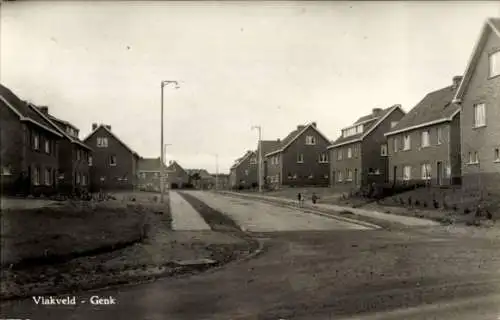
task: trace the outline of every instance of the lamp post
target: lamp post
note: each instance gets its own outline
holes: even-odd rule
[[[258,130],[259,137],[258,140],[258,179],[259,191],[261,194],[262,190],[262,178],[263,174],[262,169],[262,155],[261,136],[261,127],[260,125],[258,126],[252,126],[251,130],[256,129]]]
[[[164,176],[165,171],[164,168],[164,119],[163,94],[163,90],[165,86],[172,84],[175,86],[175,90],[179,88],[178,82],[174,80],[162,80],[161,83],[161,151],[160,156],[161,154],[161,159],[160,163],[161,169],[160,173],[161,179],[160,187],[161,191],[161,198],[160,202],[164,204],[164,189],[163,182],[165,177]]]
[[[218,154],[215,155],[216,161],[216,166],[215,181],[215,188],[217,191],[218,187],[218,170],[219,172],[218,163]]]

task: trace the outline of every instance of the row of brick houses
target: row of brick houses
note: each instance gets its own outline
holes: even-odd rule
[[[376,183],[405,183],[426,182],[436,185],[463,185],[475,188],[479,186],[500,190],[500,18],[491,18],[486,20],[463,76],[455,76],[449,85],[428,94],[407,113],[398,104],[384,108],[376,108],[347,127],[342,129],[340,137],[331,142],[319,131],[314,122],[304,126],[299,126],[284,139],[262,141],[256,150],[248,151],[232,165],[230,187],[248,188],[257,184],[261,176],[266,187],[277,188],[284,186],[323,186],[327,184],[340,190],[353,190]],[[260,147],[263,151],[263,172],[259,174],[257,157]]]

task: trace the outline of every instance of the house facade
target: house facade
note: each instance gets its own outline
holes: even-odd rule
[[[79,129],[70,123],[60,119],[50,114],[47,106],[37,107],[41,116],[53,125],[53,127],[61,133],[63,137],[58,144],[58,153],[59,169],[57,173],[58,187],[59,192],[65,194],[77,193],[89,191],[90,183],[90,176],[89,163],[92,159],[92,149],[79,139]]]
[[[342,135],[328,147],[330,158],[330,185],[335,188],[342,190],[355,190],[373,183],[383,183],[388,181],[388,162],[387,141],[384,134],[390,131],[391,127],[398,123],[405,114],[400,105],[395,105],[385,109],[377,108],[372,109],[372,113],[362,117],[350,126],[342,130]]]
[[[184,186],[189,183],[191,179],[187,171],[182,168],[176,161],[170,161],[170,162],[166,169],[166,184],[168,189],[174,189],[186,187]]]
[[[102,124],[98,125],[95,122],[92,126],[92,131],[87,138],[84,139],[84,143],[93,149],[92,158],[90,165],[90,171],[92,190],[131,190],[135,188],[137,181],[137,167],[140,156],[130,148],[111,131],[111,126]]]
[[[390,132],[386,133],[388,143],[389,161],[389,181],[394,184],[426,182],[432,185],[452,185],[461,183],[460,128],[460,108],[452,102],[453,97],[456,92],[462,77],[457,76],[452,79],[452,85],[427,94],[415,107],[408,112]]]
[[[192,183],[193,184],[195,188],[204,190],[212,188],[215,183],[215,178],[211,175],[210,175],[206,169],[185,169],[188,174],[190,178],[190,183]]]
[[[0,181],[2,194],[22,194],[27,195],[31,194],[37,196],[42,194],[49,195],[57,192],[57,181],[56,176],[59,169],[58,152],[58,145],[63,136],[45,119],[40,115],[35,106],[22,100],[5,86],[0,85]]]
[[[265,155],[266,175],[266,183],[271,189],[279,188],[283,186],[328,186],[329,178],[329,160],[327,148],[330,143],[326,136],[318,130],[316,122],[305,125],[300,125],[282,140],[280,140],[278,147]]]
[[[259,149],[262,148],[261,154],[262,156],[262,172],[258,171],[261,170],[257,164],[257,183],[260,175],[263,185],[268,188],[269,186],[270,178],[267,171],[268,167],[268,160],[265,155],[270,153],[275,150],[277,150],[280,146],[281,142],[280,138],[276,140],[261,140],[258,145],[256,153],[258,162]]]
[[[468,188],[484,188],[500,193],[500,18],[489,18],[484,24],[460,85],[454,98],[454,102],[460,105],[461,139],[463,187]]]
[[[144,191],[151,191],[160,192],[161,190],[160,186],[161,176],[161,161],[160,157],[156,158],[143,158],[141,157],[138,161],[138,165],[137,169],[138,175],[138,179],[137,186],[139,190]]]
[[[246,189],[250,188],[254,188],[258,186],[258,166],[257,155],[255,151],[248,150],[243,157],[237,159],[233,165],[230,169],[229,179],[231,188]]]
[[[229,174],[222,174],[218,173],[220,174],[214,174],[210,175],[213,177],[215,183],[214,187],[219,190],[225,190],[230,188],[230,185],[229,180],[230,182]]]

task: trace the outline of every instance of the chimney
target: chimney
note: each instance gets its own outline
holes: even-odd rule
[[[105,125],[106,128],[110,131],[111,131],[111,126],[109,125]]]
[[[39,109],[43,114],[48,115],[48,106],[42,106],[38,107]]]
[[[372,110],[372,114],[376,116],[377,115],[379,115],[382,111],[382,109],[380,108],[373,108]]]
[[[312,125],[315,129],[317,126],[316,122],[312,122]]]
[[[457,88],[460,84],[460,81],[461,83],[463,77],[461,76],[454,76],[452,79],[452,87],[453,89]]]
[[[98,126],[97,123],[92,123],[92,131],[96,130]]]
[[[299,131],[303,129],[304,129],[305,126],[303,125],[299,125],[297,126],[297,130],[299,130]]]
[[[279,138],[278,137],[277,142],[281,142],[281,139]]]

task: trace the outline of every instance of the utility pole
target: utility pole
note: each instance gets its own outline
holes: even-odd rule
[[[164,106],[163,91],[164,87],[170,84],[174,84],[176,89],[180,88],[179,87],[178,82],[173,80],[162,80],[161,83],[161,151],[160,156],[161,154],[160,167],[160,183],[161,195],[160,202],[164,204],[164,195],[165,191],[164,184],[165,177],[164,154]]]
[[[218,177],[219,173],[218,160],[218,154],[215,155],[216,159],[216,166],[215,183],[215,188],[217,191],[218,187]]]
[[[258,177],[259,193],[263,192],[262,191],[262,179],[263,175],[262,168],[262,152],[261,127],[260,125],[258,126],[252,126],[252,129],[257,129],[258,131],[259,136],[258,141]]]

